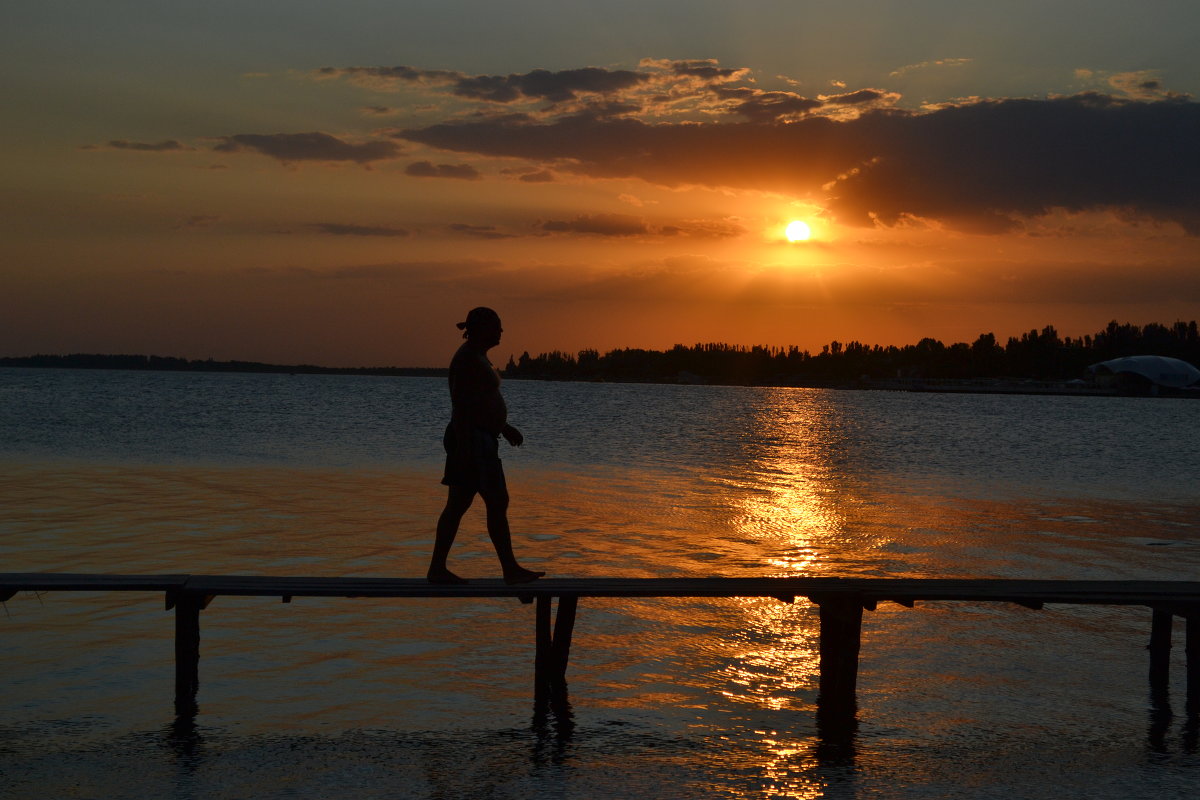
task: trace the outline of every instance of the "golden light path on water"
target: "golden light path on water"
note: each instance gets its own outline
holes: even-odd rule
[[[753,440],[766,443],[748,464],[747,474],[729,481],[729,497],[738,509],[737,526],[746,538],[761,539],[770,574],[781,577],[818,575],[827,572],[829,546],[842,537],[845,519],[838,504],[832,501],[826,483],[832,471],[826,460],[830,451],[820,432],[830,429],[817,404],[780,401],[753,415]],[[749,643],[735,651],[727,669],[729,685],[722,693],[731,701],[751,704],[773,711],[813,709],[804,699],[816,682],[819,670],[819,641],[815,609],[803,600],[793,604],[761,599],[740,599]],[[770,729],[754,730],[762,741],[756,751],[764,781],[775,796],[810,799],[824,797],[826,787],[812,776],[818,764],[813,740]]]

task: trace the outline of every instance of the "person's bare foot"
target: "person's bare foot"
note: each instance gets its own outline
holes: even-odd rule
[[[510,585],[528,583],[533,581],[545,575],[545,571],[533,571],[522,568],[518,568],[513,570],[505,571],[504,576],[505,583]]]
[[[467,580],[455,574],[449,570],[444,568],[440,570],[430,569],[427,573],[427,581],[433,584],[444,585],[457,585],[468,584]]]

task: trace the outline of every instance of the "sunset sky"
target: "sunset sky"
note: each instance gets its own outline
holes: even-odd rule
[[[911,0],[907,2],[682,1],[514,2],[166,2],[44,0],[8,5],[0,35],[3,171],[0,189],[0,356],[81,352],[132,353],[348,366],[443,366],[459,339],[454,325],[474,305],[491,305],[505,318],[505,339],[493,355],[698,343],[795,345],[815,351],[831,340],[904,345],[929,335],[952,343],[1055,325],[1063,336],[1097,332],[1111,319],[1139,324],[1200,317],[1200,4],[1193,2]],[[783,230],[794,219],[809,225],[811,238],[789,243]]]

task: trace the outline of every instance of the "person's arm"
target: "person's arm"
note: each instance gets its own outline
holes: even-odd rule
[[[506,423],[501,432],[506,441],[511,445],[517,447],[521,446],[523,442],[523,435],[520,431],[510,424]]]

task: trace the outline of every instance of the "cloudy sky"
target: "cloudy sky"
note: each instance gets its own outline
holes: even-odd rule
[[[1096,332],[1112,319],[1139,324],[1200,317],[1200,49],[1200,4],[1185,2],[911,0],[900,2],[654,0],[467,2],[168,2],[44,0],[11,4],[0,36],[3,172],[0,188],[0,354],[116,352],[339,365],[441,365],[458,342],[455,324],[472,305],[493,305],[506,321],[496,361],[513,353],[720,342],[819,347],[832,340],[901,345],[929,335],[952,343],[993,331],[1000,339],[1052,323],[1064,336]],[[789,242],[784,228],[799,219],[810,237]]]

